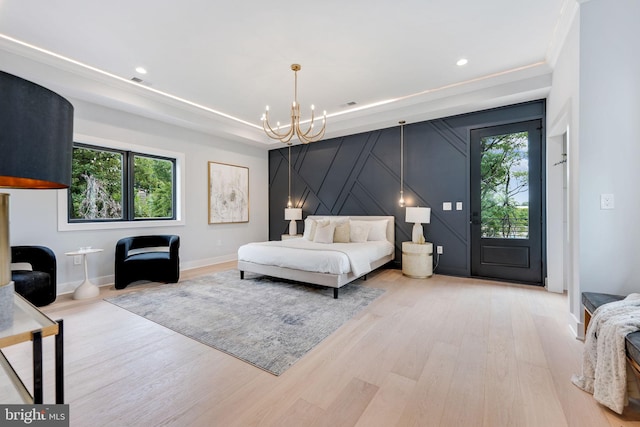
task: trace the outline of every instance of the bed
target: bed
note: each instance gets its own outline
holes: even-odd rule
[[[249,272],[333,288],[334,298],[338,298],[339,288],[353,281],[386,264],[395,259],[395,218],[391,216],[308,216],[305,220],[305,232],[303,237],[276,241],[249,243],[238,248],[238,269],[243,280],[245,272]],[[331,242],[321,240],[330,234],[333,238]],[[330,231],[333,224],[335,231]]]

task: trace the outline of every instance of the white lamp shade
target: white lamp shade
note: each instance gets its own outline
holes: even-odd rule
[[[430,223],[430,217],[431,209],[426,207],[406,207],[406,222],[411,223]]]
[[[302,209],[300,208],[285,208],[285,220],[301,220],[302,218]]]

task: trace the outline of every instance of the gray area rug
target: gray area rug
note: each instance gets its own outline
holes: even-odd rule
[[[240,280],[237,269],[212,274],[174,284],[166,284],[105,299],[109,302],[173,330],[238,358],[275,375],[279,375],[358,312],[382,294],[384,290],[352,283],[342,287],[338,299],[333,299],[333,290],[274,279],[245,272],[245,280]]]

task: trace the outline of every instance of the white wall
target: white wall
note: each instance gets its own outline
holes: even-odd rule
[[[640,291],[640,226],[637,221],[640,210],[640,166],[640,134],[638,125],[640,121],[640,29],[640,2],[636,0],[592,0],[581,4],[580,53],[580,149],[579,155],[580,203],[580,286],[582,291],[590,291],[623,294]],[[600,210],[600,196],[604,193],[615,194],[615,210]]]
[[[640,2],[633,0],[580,0],[578,19],[574,20],[554,69],[553,84],[547,105],[548,135],[553,144],[568,128],[568,181],[569,259],[564,259],[564,268],[568,269],[568,289],[570,309],[570,323],[577,335],[581,334],[581,292],[588,291],[619,294],[640,292],[640,252],[637,247],[640,236],[637,215],[640,210],[640,192],[637,188],[640,181],[640,136],[637,125],[640,114],[640,58],[636,55],[640,50],[640,28],[637,24],[640,14]],[[615,194],[615,210],[600,210],[600,196],[603,192]]]
[[[83,278],[83,266],[73,265],[73,258],[67,257],[63,253],[85,246],[104,248],[104,252],[89,256],[89,276],[98,284],[113,283],[115,241],[124,236],[147,234],[177,234],[181,236],[180,256],[182,269],[191,268],[235,259],[238,247],[246,242],[268,239],[268,159],[266,150],[235,142],[226,141],[204,134],[69,98],[75,109],[74,133],[100,139],[157,148],[170,151],[184,153],[186,170],[185,185],[186,199],[185,222],[183,226],[87,231],[58,231],[57,205],[58,201],[57,191],[31,190],[10,190],[10,241],[12,245],[36,244],[50,247],[56,254],[58,265],[58,294],[73,290]],[[217,225],[208,225],[207,192],[207,166],[208,160],[249,167],[250,185],[250,221],[246,223]]]
[[[547,215],[549,287],[561,292],[566,287],[568,292],[570,317],[573,328],[578,331],[577,325],[580,321],[581,312],[579,274],[579,257],[578,244],[580,236],[578,232],[579,218],[578,190],[579,152],[580,139],[579,126],[580,28],[579,8],[574,4],[573,19],[567,23],[566,36],[555,63],[551,90],[547,102],[547,151],[548,155],[547,162],[548,208]],[[561,158],[564,135],[568,133],[567,162],[564,166],[554,166]],[[566,180],[568,189],[566,197],[568,222],[566,231],[564,224],[565,195],[563,189]]]

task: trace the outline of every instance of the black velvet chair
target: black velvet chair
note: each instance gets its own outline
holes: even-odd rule
[[[134,236],[121,239],[116,243],[115,264],[115,289],[123,289],[131,283],[140,280],[146,280],[159,282],[172,283],[178,282],[180,273],[179,264],[179,254],[180,238],[176,235],[151,235],[147,236]],[[157,248],[166,248],[167,250],[161,251]]]
[[[56,271],[57,267],[55,255],[51,249],[41,246],[13,246],[11,249],[11,263],[27,263],[31,265],[33,271],[25,270],[16,270],[12,271],[12,279],[15,285],[15,291],[36,306],[45,306],[55,301],[57,293],[57,280]]]

